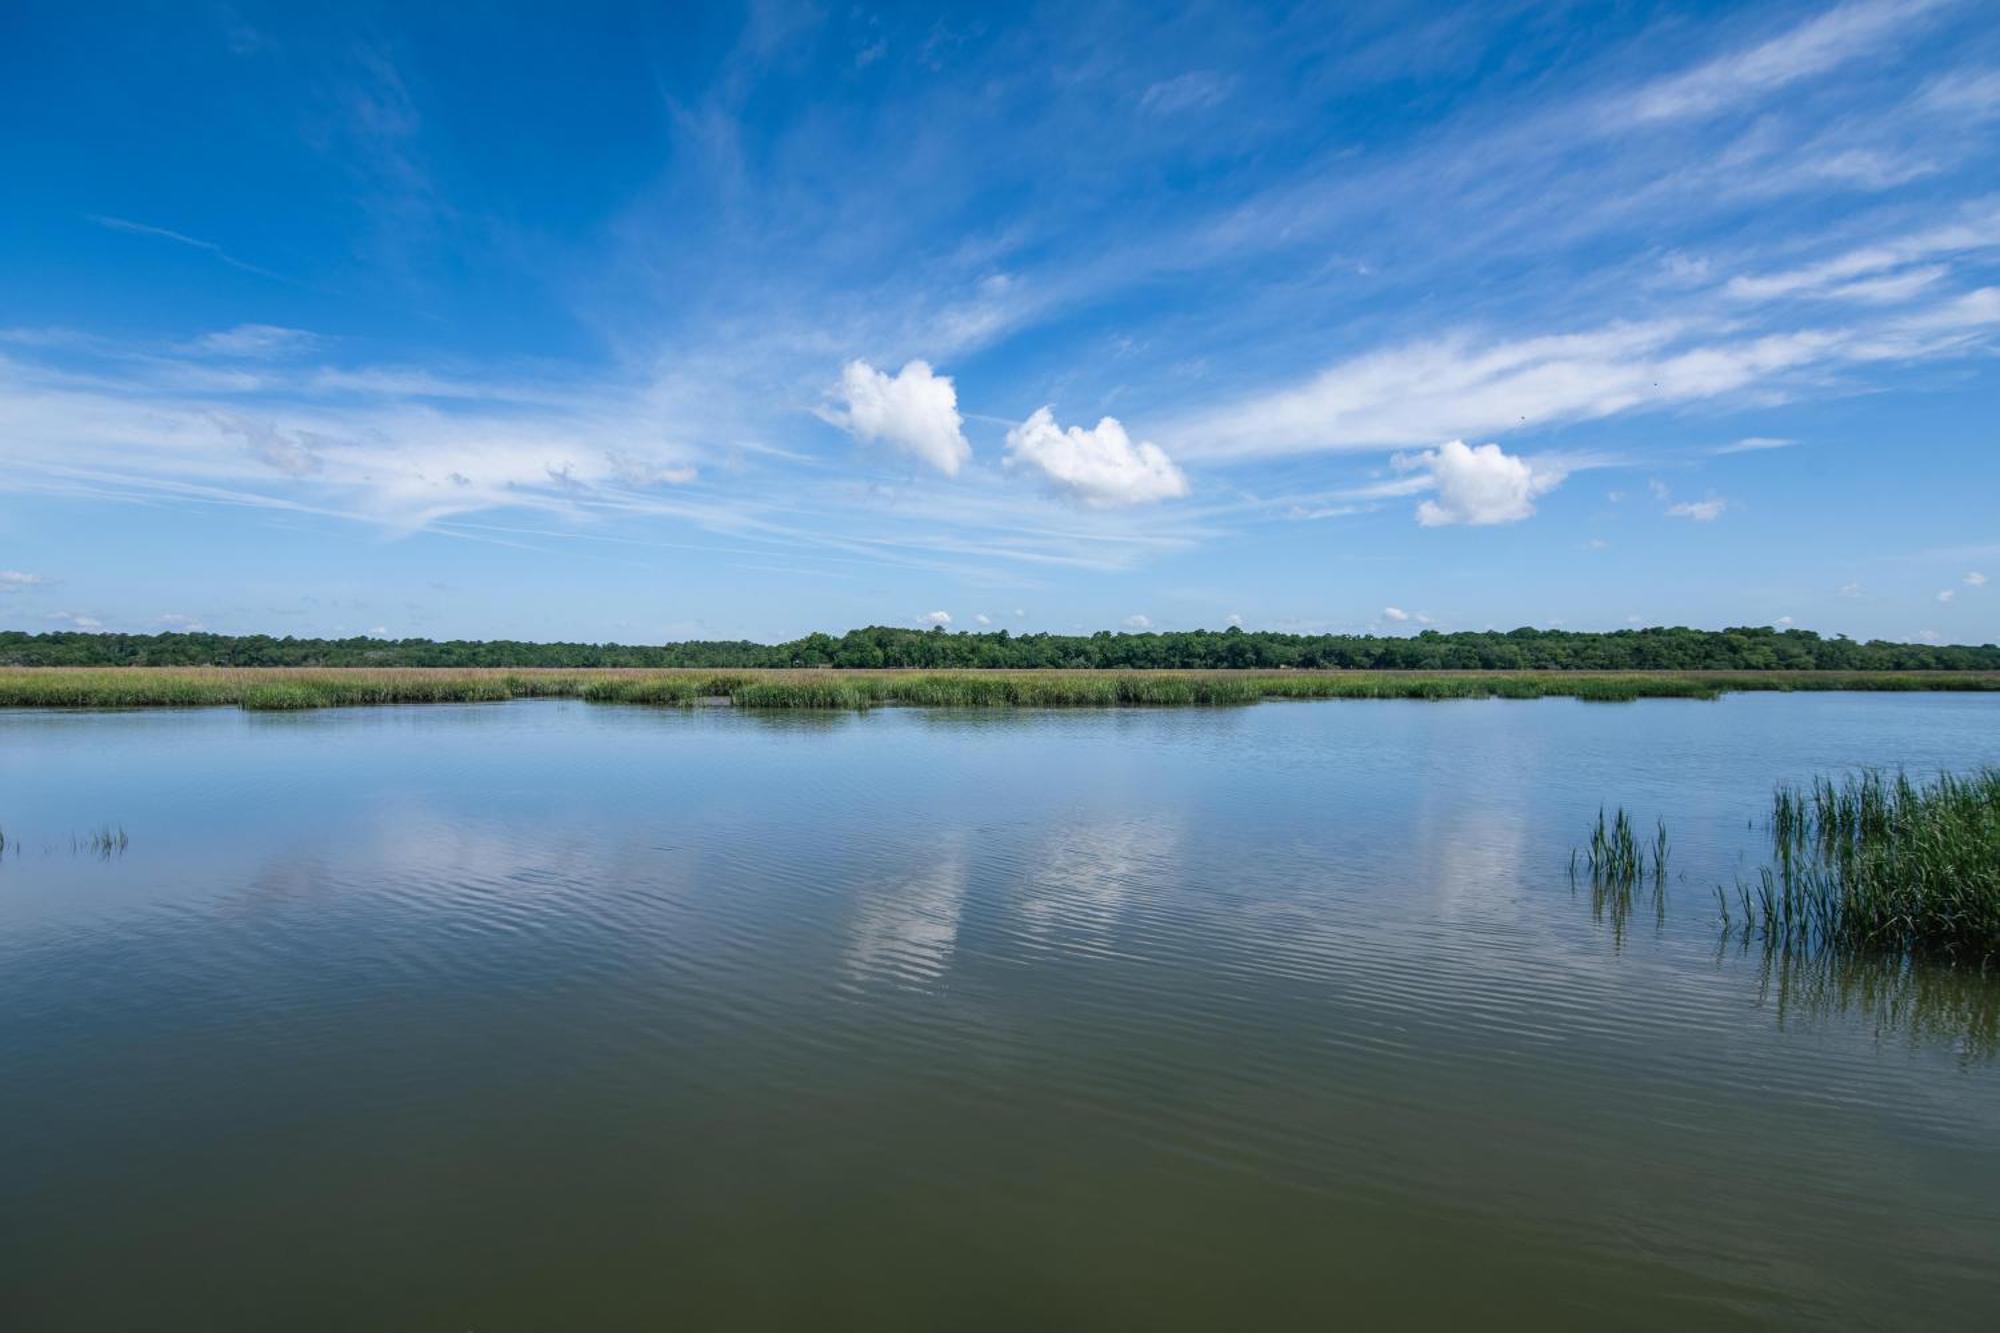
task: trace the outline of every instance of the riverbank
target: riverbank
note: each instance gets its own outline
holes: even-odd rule
[[[235,706],[258,710],[566,697],[601,703],[684,705],[713,700],[754,708],[860,709],[879,705],[1085,707],[1249,704],[1268,699],[1427,699],[1567,697],[1608,703],[1655,697],[1707,699],[1742,691],[2000,691],[2000,672],[1845,672],[1831,671],[1690,672],[1188,671],[955,671],[544,669],[372,668],[131,668],[0,668],[0,707],[99,708]]]

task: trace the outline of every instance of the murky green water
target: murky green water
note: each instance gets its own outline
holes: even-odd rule
[[[1847,765],[2000,763],[2000,698],[1740,695],[1717,703],[1314,703],[1209,711],[761,716],[531,703],[315,713],[0,714],[0,979],[0,1324],[9,1329],[687,1328],[1992,1327],[2000,1322],[2000,980],[1790,965],[1718,941],[1712,887],[1758,864],[1770,785]],[[1648,899],[1622,920],[1570,886],[1566,863],[1603,802],[1669,822],[1676,861],[1663,921]],[[129,847],[101,860],[69,840],[122,824]]]

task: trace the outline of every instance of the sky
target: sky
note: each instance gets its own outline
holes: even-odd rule
[[[1981,644],[2000,635],[2000,249],[2000,9],[1989,0],[1853,0],[1849,4],[1037,5],[73,4],[7,0],[0,33],[0,628],[594,640],[781,639],[872,624],[1031,631],[1221,627],[1317,632],[1774,625],[1876,638]]]

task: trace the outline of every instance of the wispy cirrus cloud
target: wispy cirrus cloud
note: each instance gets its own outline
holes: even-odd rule
[[[1768,39],[1650,83],[1630,96],[1625,108],[1630,119],[1641,124],[1708,117],[1766,97],[1796,83],[1827,74],[1877,52],[1884,44],[1903,36],[1930,11],[1940,8],[1947,0],[1862,0],[1842,5]]]
[[[290,278],[240,258],[216,243],[167,228],[123,218],[92,214],[87,220],[105,229],[137,236],[164,240],[208,254],[219,262],[240,271],[281,282],[292,282]]]
[[[1340,362],[1299,385],[1258,394],[1178,420],[1161,432],[1182,457],[1207,460],[1245,459],[1288,454],[1407,446],[1712,402],[1754,390],[1767,395],[1827,390],[1825,375],[1871,363],[1951,355],[2000,329],[2000,289],[1980,288],[1916,309],[1843,325],[1792,325],[1749,331],[1711,315],[1693,314],[1684,319],[1610,324],[1585,332],[1510,339],[1483,339],[1469,333],[1405,344]]]

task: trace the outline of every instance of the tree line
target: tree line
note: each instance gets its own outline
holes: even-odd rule
[[[1413,636],[1307,635],[1235,629],[1077,635],[952,632],[875,626],[835,636],[817,632],[775,646],[745,640],[693,641],[656,645],[521,642],[512,640],[324,639],[201,633],[128,634],[0,631],[0,666],[444,667],[676,667],[721,668],[792,667],[967,669],[1008,668],[1124,669],[1847,670],[2000,670],[2000,647],[1920,644],[1828,638],[1808,630],[1652,628],[1599,633],[1522,628],[1504,632],[1423,632]]]

